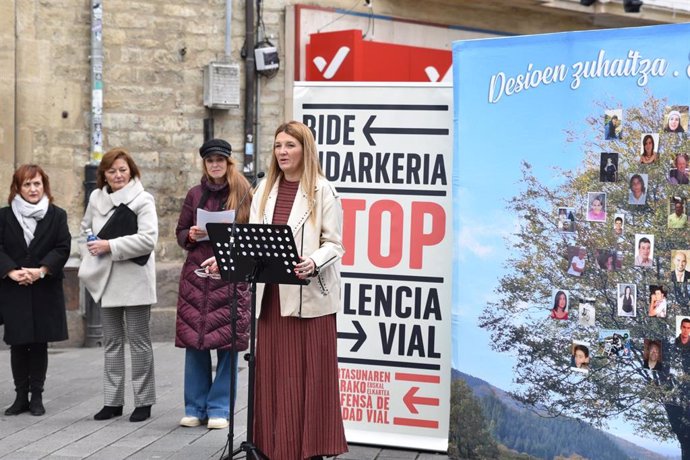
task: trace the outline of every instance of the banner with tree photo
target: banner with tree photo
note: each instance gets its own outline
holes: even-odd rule
[[[471,380],[473,376],[504,390],[516,408],[603,429],[653,452],[690,458],[690,205],[688,124],[690,97],[690,24],[454,42],[453,48],[455,101],[454,228],[457,244],[454,262],[453,366],[481,398]],[[602,458],[596,451],[588,453],[585,439],[569,444],[563,440],[550,452]],[[517,451],[530,452],[501,438],[491,420],[495,441]],[[624,455],[631,456],[622,442],[617,442]]]

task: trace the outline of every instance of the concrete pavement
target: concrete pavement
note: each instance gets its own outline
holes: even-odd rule
[[[44,400],[47,413],[39,418],[27,413],[11,417],[1,415],[14,399],[8,349],[0,350],[0,460],[31,460],[44,459],[59,460],[90,459],[105,460],[128,459],[220,459],[229,434],[229,430],[209,430],[204,427],[184,428],[177,425],[183,414],[182,394],[184,353],[169,342],[156,342],[154,346],[156,373],[157,403],[152,409],[152,417],[143,423],[132,423],[127,419],[133,408],[131,389],[128,382],[124,415],[107,421],[94,421],[93,416],[102,406],[102,382],[103,350],[99,348],[49,348],[49,363]],[[337,458],[344,460],[448,460],[446,455],[364,446],[350,445],[350,452]],[[246,438],[247,379],[246,362],[241,361],[234,432],[235,448]],[[129,354],[126,367],[129,373]]]

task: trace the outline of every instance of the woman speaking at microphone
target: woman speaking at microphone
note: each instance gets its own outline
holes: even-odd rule
[[[311,131],[302,123],[293,121],[280,125],[275,133],[273,151],[266,179],[259,184],[252,202],[250,222],[265,224],[289,224],[302,259],[294,268],[298,278],[312,280],[308,285],[257,285],[257,299],[258,333],[256,358],[255,445],[271,460],[316,459],[348,452],[340,408],[338,381],[336,314],[340,306],[340,283],[339,262],[344,252],[341,235],[342,213],[340,199],[335,189],[324,176],[318,161],[316,144]]]
[[[235,210],[235,222],[247,224],[251,199],[250,184],[240,172],[231,156],[231,144],[221,139],[212,139],[204,142],[199,151],[203,161],[203,174],[200,184],[189,189],[183,205],[176,229],[178,244],[188,252],[180,277],[177,311],[175,345],[185,349],[184,394],[185,415],[180,421],[180,426],[193,427],[205,423],[209,429],[226,428],[230,422],[231,410],[234,405],[235,394],[230,395],[230,372],[237,374],[237,352],[247,349],[250,314],[250,295],[246,283],[231,284],[220,279],[218,275],[201,268],[202,262],[214,255],[205,230],[196,223],[197,209],[212,211]],[[230,304],[235,288],[237,292],[237,318],[235,336],[235,349],[232,349],[233,339]],[[217,361],[215,378],[212,374],[211,350],[216,350]],[[235,354],[235,368],[231,369],[232,360],[231,353]]]

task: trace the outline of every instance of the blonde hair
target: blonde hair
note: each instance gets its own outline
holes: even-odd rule
[[[294,120],[281,124],[276,130],[274,136],[274,141],[278,134],[285,133],[293,137],[299,142],[302,147],[303,152],[302,159],[302,171],[300,179],[300,188],[307,196],[308,202],[313,204],[315,200],[315,189],[318,178],[324,176],[318,158],[318,154],[315,140],[312,132],[307,126],[300,122]],[[272,153],[266,180],[266,186],[261,197],[259,204],[259,214],[263,216],[268,197],[274,185],[283,175],[278,163],[276,156]],[[315,219],[313,212],[310,215],[310,219]]]
[[[230,157],[225,157],[227,164],[226,181],[228,184],[228,197],[224,208],[230,210],[235,209],[235,220],[239,223],[248,223],[250,212],[250,206],[252,198],[252,193],[250,190],[250,184],[243,174],[240,173],[234,159]],[[203,165],[204,175],[210,183],[211,179],[206,168],[206,163],[204,158]],[[243,197],[245,197],[240,209],[236,209]]]
[[[648,361],[652,346],[656,346],[658,351],[658,357],[657,361],[662,361],[662,349],[660,340],[655,340],[645,339],[645,346],[643,350],[643,360]]]

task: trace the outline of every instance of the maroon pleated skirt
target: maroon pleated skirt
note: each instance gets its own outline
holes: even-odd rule
[[[255,407],[254,440],[256,446],[271,460],[303,460],[317,455],[334,456],[348,451],[340,408],[337,354],[337,334],[335,314],[314,318],[304,319],[280,316],[279,286],[267,285],[264,292],[261,314],[258,324],[256,358]]]

